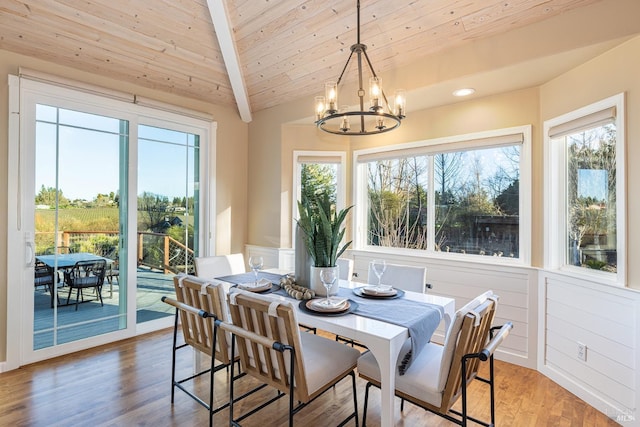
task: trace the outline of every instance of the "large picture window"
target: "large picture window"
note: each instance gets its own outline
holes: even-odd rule
[[[366,247],[421,250],[425,252],[526,259],[521,248],[523,226],[521,214],[528,201],[529,187],[528,149],[529,127],[494,132],[390,147],[386,149],[366,150],[356,153],[358,172],[357,190],[360,198],[356,204],[360,224],[366,224],[359,236],[359,246]]]
[[[624,191],[624,154],[622,114],[623,98],[621,94],[545,123],[549,165],[551,170],[548,186],[549,225],[548,232],[547,263],[549,267],[607,277],[620,283],[624,281]]]

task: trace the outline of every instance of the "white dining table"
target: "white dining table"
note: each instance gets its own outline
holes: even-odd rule
[[[408,328],[383,321],[352,314],[347,314],[340,316],[331,316],[315,315],[299,309],[299,304],[294,303],[299,323],[356,340],[367,346],[377,360],[381,375],[381,427],[390,427],[394,425],[394,401],[395,377],[399,353],[403,344],[409,337]],[[455,299],[428,294],[406,291],[403,298],[414,301],[427,303],[442,307],[444,314],[442,321],[447,329],[455,313]],[[364,286],[365,283],[340,280],[339,285],[343,288],[353,288]],[[278,294],[270,293],[270,297],[276,297],[292,303],[292,299]]]
[[[326,316],[310,314],[298,308],[298,304],[294,304],[297,310],[298,321],[302,324],[315,327],[319,329],[356,340],[367,346],[375,357],[380,369],[381,377],[381,427],[390,427],[394,425],[394,401],[395,377],[399,353],[403,344],[409,337],[409,328],[353,314],[348,314],[341,316]],[[446,331],[455,313],[455,299],[428,294],[406,291],[403,298],[410,300],[432,304],[443,308],[444,314],[443,319]],[[355,288],[366,284],[358,282],[340,280],[339,287],[348,288]],[[292,299],[276,294],[269,294],[288,301]]]

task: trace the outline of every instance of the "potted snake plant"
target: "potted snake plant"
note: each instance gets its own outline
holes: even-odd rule
[[[341,243],[345,233],[344,222],[348,213],[353,206],[338,211],[333,207],[327,194],[321,194],[313,198],[298,202],[299,219],[297,220],[308,256],[312,259],[309,275],[309,287],[319,295],[326,296],[326,291],[320,279],[322,269],[330,268],[337,269],[336,261],[352,242]],[[337,279],[328,294],[336,294],[338,289]],[[335,276],[339,276],[337,270]]]

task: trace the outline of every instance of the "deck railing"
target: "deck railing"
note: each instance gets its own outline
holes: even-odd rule
[[[166,274],[184,272],[194,274],[194,251],[168,235],[150,232],[137,232],[137,265],[163,271]],[[111,259],[116,259],[118,253],[119,233],[114,231],[64,231],[59,233],[58,240],[59,248],[54,251],[54,233],[36,232],[36,238],[37,250],[39,254],[43,253],[68,251],[73,252],[88,252]]]

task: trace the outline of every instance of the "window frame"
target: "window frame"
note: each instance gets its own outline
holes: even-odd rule
[[[497,264],[520,265],[530,265],[531,257],[531,124],[513,127],[472,133],[359,150],[353,151],[353,201],[355,206],[353,232],[354,249],[374,252],[415,256],[427,258],[441,258]],[[379,158],[395,158],[410,155],[433,155],[443,153],[503,146],[508,145],[507,140],[521,138],[520,162],[519,235],[519,258],[484,256],[436,251],[433,244],[435,237],[435,207],[433,201],[435,197],[433,161],[430,161],[428,199],[429,249],[412,249],[375,246],[367,244],[367,217],[369,206],[367,186],[367,161]],[[392,153],[398,153],[392,157]]]
[[[626,234],[627,213],[626,208],[626,154],[625,105],[625,93],[620,93],[545,121],[543,125],[545,160],[544,175],[545,179],[544,216],[545,231],[544,260],[544,269],[553,270],[574,276],[587,278],[605,284],[622,287],[626,286],[627,277]],[[552,144],[558,139],[551,139],[550,132],[555,128],[563,127],[572,122],[582,122],[588,117],[613,108],[615,109],[615,117],[613,121],[616,127],[616,233],[617,273],[612,273],[588,269],[584,267],[568,265],[566,261],[566,195],[566,177],[567,169],[566,144]]]
[[[331,151],[293,150],[293,176],[292,201],[291,205],[292,211],[292,227],[291,231],[292,241],[292,249],[295,245],[295,239],[298,214],[298,202],[301,198],[301,164],[308,164],[321,163],[328,164],[337,164],[336,178],[337,182],[336,189],[336,206],[337,210],[345,209],[346,205],[347,172],[346,168],[347,162],[347,153],[343,151]],[[317,159],[317,161],[312,160]]]

